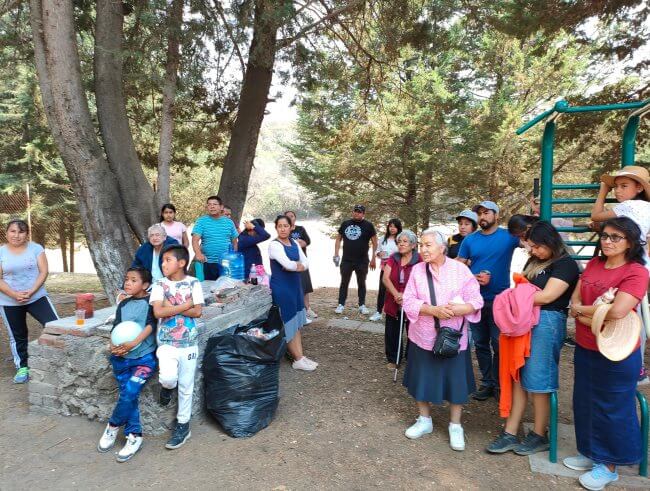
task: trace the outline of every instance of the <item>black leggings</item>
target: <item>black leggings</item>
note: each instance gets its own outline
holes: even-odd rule
[[[398,350],[400,327],[399,310],[398,312],[398,317],[394,317],[388,314],[385,317],[385,350],[387,362],[396,363]],[[406,339],[402,341],[401,346],[400,362],[404,359],[408,348],[408,331],[409,323],[405,314],[403,320],[404,324],[402,332],[407,334]]]
[[[27,312],[43,326],[48,322],[58,319],[58,316],[54,307],[46,295],[33,302],[25,305],[13,306],[4,306],[0,307],[3,321],[8,330],[11,350],[16,368],[28,367],[28,339]]]
[[[386,292],[386,288],[383,282],[383,277],[384,273],[383,268],[380,272],[378,292],[377,301],[377,309],[376,307],[377,312],[382,313],[384,305]]]

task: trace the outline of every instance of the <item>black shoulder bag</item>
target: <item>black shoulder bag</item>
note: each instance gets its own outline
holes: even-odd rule
[[[441,327],[439,319],[434,316],[434,323],[436,331],[436,338],[432,350],[433,355],[445,358],[450,358],[458,355],[460,348],[460,342],[464,325],[464,321],[459,331],[449,327]],[[431,306],[437,305],[433,281],[432,275],[427,264],[425,269],[427,274],[428,284],[430,292]]]

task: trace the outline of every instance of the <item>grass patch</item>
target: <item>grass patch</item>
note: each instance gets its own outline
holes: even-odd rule
[[[103,293],[103,289],[97,275],[80,273],[51,273],[46,281],[46,287],[49,293],[84,293],[88,292],[95,293]]]

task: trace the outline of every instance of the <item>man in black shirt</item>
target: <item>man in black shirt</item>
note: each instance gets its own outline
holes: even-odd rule
[[[355,273],[358,285],[359,312],[364,315],[368,315],[370,311],[365,305],[366,287],[365,282],[369,266],[372,271],[376,268],[376,254],[378,242],[375,228],[371,222],[365,220],[365,207],[361,205],[355,205],[351,219],[344,221],[339,228],[337,237],[335,241],[334,262],[335,266],[340,266],[341,278],[338,305],[335,311],[339,314],[343,312],[348,290],[348,286],[353,272]],[[372,241],[373,248],[370,261],[368,255],[369,241]],[[339,252],[341,240],[343,240],[343,254],[342,261],[339,256]]]

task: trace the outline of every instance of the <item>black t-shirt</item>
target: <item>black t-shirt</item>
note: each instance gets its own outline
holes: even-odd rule
[[[541,306],[541,310],[558,310],[562,311],[566,310],[579,277],[579,269],[575,260],[568,256],[565,256],[557,260],[541,272],[530,282],[543,290],[550,278],[556,278],[569,284],[569,288],[557,299],[549,304]]]
[[[306,255],[306,247],[310,245],[310,239],[305,228],[297,224],[292,232],[291,231],[290,237],[296,241],[299,239],[305,241],[306,245],[302,250]]]
[[[343,237],[343,261],[357,262],[365,260],[367,263],[369,261],[368,254],[369,242],[372,237],[376,236],[375,228],[372,223],[364,219],[360,221],[350,219],[343,222],[339,228],[338,233]]]
[[[460,247],[463,240],[466,237],[460,234],[455,234],[448,239],[448,247],[447,256],[453,259],[457,258]]]

